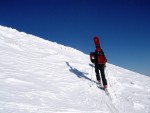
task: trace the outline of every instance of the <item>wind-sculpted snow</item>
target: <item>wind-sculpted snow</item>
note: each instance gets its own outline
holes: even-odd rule
[[[75,49],[68,47],[52,42],[43,39],[36,36],[30,35],[23,32],[20,32],[14,29],[0,26],[0,113],[150,113],[150,78],[146,76],[115,66],[111,64],[107,63],[106,72],[106,77],[108,81],[108,88],[110,95],[106,95],[105,92],[97,87],[95,75],[94,68],[89,65],[90,61],[89,56]]]

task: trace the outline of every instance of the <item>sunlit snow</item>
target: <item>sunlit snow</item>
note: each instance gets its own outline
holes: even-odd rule
[[[106,77],[108,81],[108,88],[110,95],[106,95],[104,91],[98,88],[95,82],[96,81],[94,69],[88,64],[90,63],[89,56],[75,49],[68,47],[49,41],[43,39],[38,37],[21,32],[11,28],[0,26],[0,113],[150,113],[150,77],[145,76],[122,68],[111,64],[107,63],[106,71]]]

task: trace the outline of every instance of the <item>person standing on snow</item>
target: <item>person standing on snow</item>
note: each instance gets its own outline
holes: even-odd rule
[[[101,83],[101,79],[102,77],[102,81],[104,88],[107,88],[107,81],[105,75],[105,70],[104,72],[105,69],[107,60],[103,51],[100,46],[99,39],[96,35],[94,38],[94,42],[96,47],[95,52],[91,52],[90,54],[90,58],[91,62],[95,64],[95,70],[96,76],[98,83],[102,84]],[[99,70],[101,74],[101,78],[99,72]]]

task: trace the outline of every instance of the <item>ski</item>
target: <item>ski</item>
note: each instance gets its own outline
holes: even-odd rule
[[[100,44],[98,36],[96,36],[95,35],[94,40],[95,47],[99,46],[100,48]]]
[[[97,87],[105,92],[106,95],[109,95],[109,93],[108,89],[103,87],[101,83],[97,83]]]
[[[109,95],[108,89],[106,88],[104,88],[105,94],[108,95]]]
[[[103,88],[101,83],[98,82],[96,83],[98,88],[102,89]]]

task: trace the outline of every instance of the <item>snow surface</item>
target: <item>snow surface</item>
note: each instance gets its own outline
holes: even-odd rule
[[[107,63],[106,71],[106,75],[108,82],[108,89],[110,94],[111,95],[107,96],[104,91],[98,88],[95,82],[96,81],[94,69],[89,65],[90,61],[89,56],[81,52],[70,47],[66,47],[62,45],[52,42],[43,39],[38,37],[21,32],[11,28],[0,26],[0,113],[150,113],[150,77],[145,76],[122,68],[111,64]]]

